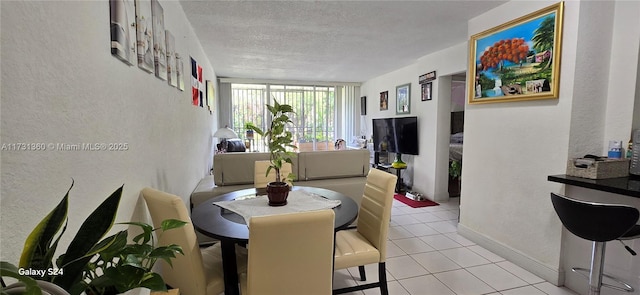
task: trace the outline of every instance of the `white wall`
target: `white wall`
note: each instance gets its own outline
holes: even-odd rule
[[[633,124],[633,120],[640,121],[640,75],[638,71],[640,64],[640,43],[640,3],[636,1],[617,1],[615,8],[615,16],[613,24],[611,64],[610,66],[609,85],[607,96],[607,107],[604,140],[622,140],[625,146],[630,137],[632,125],[640,129],[640,124]]]
[[[65,249],[81,223],[114,189],[124,184],[124,191],[117,218],[118,222],[147,218],[145,208],[139,198],[140,189],[148,186],[179,195],[186,201],[199,180],[207,173],[211,165],[211,136],[216,114],[190,104],[190,54],[203,66],[205,78],[215,81],[215,74],[178,2],[174,1],[161,1],[164,11],[165,26],[175,37],[177,50],[184,58],[185,88],[183,92],[150,74],[120,61],[110,54],[109,1],[27,1],[15,2],[1,1],[2,46],[1,57],[1,143],[59,143],[68,144],[91,143],[127,143],[128,151],[20,151],[2,150],[1,155],[1,259],[17,263],[24,241],[31,229],[60,201],[74,179],[76,184],[70,193],[69,225],[59,247]]]
[[[449,128],[449,117],[438,116],[439,109],[444,105],[446,110],[450,110],[451,99],[449,94],[443,94],[440,90],[441,79],[437,78],[433,83],[433,101],[421,101],[420,95],[421,89],[418,80],[419,76],[435,70],[438,77],[445,76],[465,71],[466,67],[467,43],[463,43],[424,57],[423,57],[411,65],[367,81],[361,86],[361,96],[366,96],[372,102],[367,104],[367,114],[366,118],[367,134],[372,135],[372,118],[396,117],[396,86],[411,82],[411,103],[410,114],[401,116],[418,116],[419,143],[419,156],[403,155],[403,160],[409,164],[409,170],[404,174],[411,179],[404,181],[413,184],[413,190],[424,194],[429,198],[436,201],[448,200],[446,177],[440,177],[447,171],[448,159],[448,139],[438,147],[437,139],[440,128],[444,128],[448,138]],[[387,111],[379,111],[379,92],[389,91],[389,104]],[[449,88],[446,92],[451,93]],[[451,87],[449,82],[447,88]]]
[[[567,159],[574,83],[579,2],[569,1],[565,3],[564,30],[562,48],[559,99],[477,105],[468,105],[465,112],[465,136],[464,167],[462,173],[461,215],[459,228],[464,233],[482,241],[501,255],[521,263],[528,263],[528,269],[550,281],[557,281],[560,253],[561,226],[549,201],[549,192],[558,191],[560,186],[549,183],[546,179],[548,175],[564,173]],[[555,3],[548,1],[512,1],[469,21],[469,36]],[[496,249],[495,244],[502,245],[503,249]],[[523,257],[515,257],[514,253],[520,253]]]

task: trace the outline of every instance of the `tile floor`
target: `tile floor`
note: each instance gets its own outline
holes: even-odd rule
[[[478,295],[482,294],[499,295],[574,295],[577,294],[563,287],[557,287],[457,234],[457,224],[459,209],[459,198],[453,198],[448,202],[432,207],[412,208],[394,199],[387,249],[387,278],[390,295]],[[370,281],[360,282],[358,268],[335,271],[334,287],[338,288],[377,281],[377,265],[367,265],[366,276]],[[348,294],[380,294],[380,289],[369,289]]]

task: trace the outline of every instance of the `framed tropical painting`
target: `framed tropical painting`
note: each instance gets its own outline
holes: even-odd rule
[[[468,100],[470,104],[558,98],[563,15],[563,1],[472,36],[470,40],[469,65]]]

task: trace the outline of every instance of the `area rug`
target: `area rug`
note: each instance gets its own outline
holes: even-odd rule
[[[394,197],[397,200],[413,208],[427,207],[430,206],[438,206],[439,204],[430,200],[418,201],[408,198],[406,196],[399,194],[395,194]]]

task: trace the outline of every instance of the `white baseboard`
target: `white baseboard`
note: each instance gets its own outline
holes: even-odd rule
[[[458,224],[458,233],[462,236],[468,239],[490,251],[502,257],[524,269],[557,286],[564,284],[564,271],[549,266],[535,259],[528,256],[521,252],[494,240],[467,227],[461,224]]]

